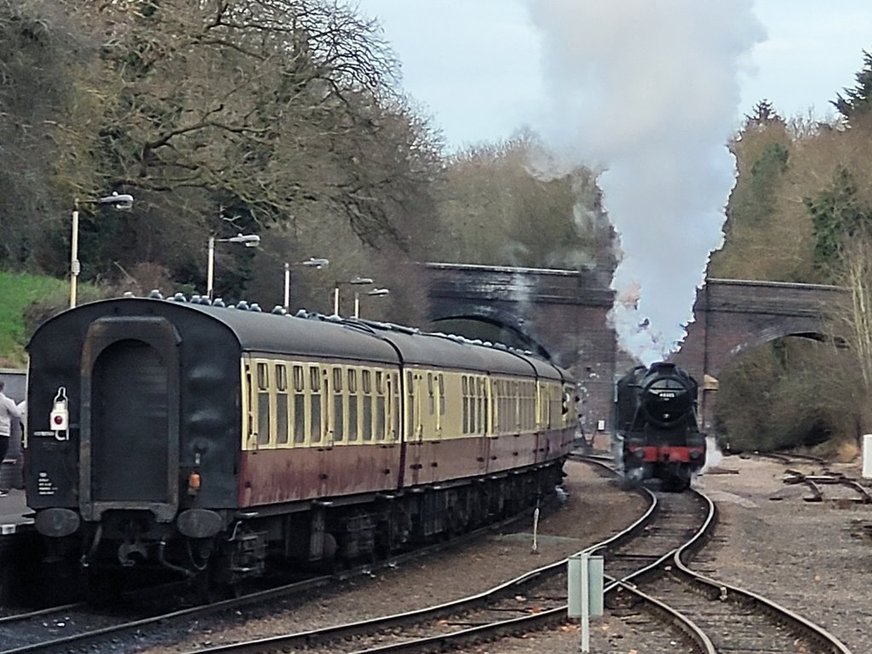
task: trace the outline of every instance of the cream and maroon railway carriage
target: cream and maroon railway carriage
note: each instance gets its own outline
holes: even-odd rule
[[[27,501],[36,514],[36,527],[54,556],[82,562],[91,570],[155,564],[191,576],[208,569],[227,581],[262,574],[269,559],[348,560],[384,553],[446,533],[462,531],[520,509],[554,490],[574,433],[574,384],[564,371],[529,354],[394,326],[319,317],[296,317],[162,299],[124,298],[86,304],[53,317],[37,330],[29,345],[27,464]]]

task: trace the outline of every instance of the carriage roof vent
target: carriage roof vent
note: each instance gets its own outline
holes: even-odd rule
[[[246,300],[239,300],[236,305],[236,308],[240,310],[249,310],[249,306]]]
[[[283,307],[279,305],[275,305],[271,312],[273,314],[281,315],[285,315],[288,313],[287,312]]]
[[[131,291],[125,291],[122,295],[122,297],[127,298],[131,298],[135,297],[134,293]]]
[[[186,302],[188,301],[186,297],[183,293],[179,292],[178,292],[173,295],[171,299],[174,301],[179,302]]]
[[[252,303],[249,308],[250,311],[258,312],[262,312],[262,310],[259,304],[257,303]]]
[[[154,299],[163,299],[163,296],[159,289],[152,289],[149,293],[148,297]]]
[[[223,308],[226,306],[222,298],[221,299],[220,297],[213,300],[212,305],[218,307]]]

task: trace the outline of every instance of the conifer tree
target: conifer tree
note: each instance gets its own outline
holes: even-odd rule
[[[837,99],[831,102],[843,117],[849,121],[855,117],[872,113],[872,52],[863,50],[863,68],[855,75],[856,85],[852,88],[844,89],[844,96],[837,93]]]

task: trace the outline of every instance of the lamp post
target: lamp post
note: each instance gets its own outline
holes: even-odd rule
[[[339,303],[340,285],[368,285],[373,283],[373,280],[369,278],[365,278],[358,276],[356,276],[348,281],[336,281],[334,289],[334,302],[333,311],[334,315],[339,315]]]
[[[77,198],[74,201],[74,209],[72,213],[71,258],[70,270],[71,274],[70,285],[70,308],[75,308],[77,301],[77,280],[80,273],[81,267],[78,257],[79,208],[81,204],[114,206],[118,210],[131,210],[134,199],[132,195],[113,192],[111,195],[89,200],[81,200]]]
[[[291,280],[291,267],[296,266],[312,267],[319,270],[329,265],[329,260],[324,258],[311,257],[305,261],[297,263],[291,263],[285,262],[284,267],[284,287],[283,306],[285,311],[289,311]]]
[[[253,234],[246,234],[244,235],[240,233],[236,236],[228,238],[221,238],[209,237],[208,244],[207,283],[207,296],[209,300],[213,300],[214,264],[214,251],[216,242],[224,242],[242,244],[246,247],[257,247],[260,242],[260,236]]]
[[[380,297],[388,295],[390,293],[389,289],[383,288],[378,288],[369,291],[364,295],[371,297]],[[360,315],[360,293],[355,291],[354,317],[359,319]]]

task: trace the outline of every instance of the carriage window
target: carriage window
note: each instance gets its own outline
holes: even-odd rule
[[[320,385],[319,368],[316,366],[310,366],[310,429],[310,443],[321,443],[321,404]]]
[[[293,372],[294,390],[297,392],[302,392],[304,389],[304,382],[303,367],[299,365],[295,365],[293,368]]]
[[[344,440],[345,425],[344,406],[344,398],[340,391],[334,395],[334,424],[333,437],[335,441],[340,442]]]
[[[398,375],[391,374],[388,381],[388,392],[390,405],[391,425],[391,436],[392,440],[396,440],[399,436],[400,426],[399,395]]]
[[[469,381],[469,385],[471,400],[471,408],[470,433],[477,433],[479,430],[481,406],[481,400],[478,392],[479,388],[477,381],[474,377],[471,377]]]
[[[372,426],[373,404],[373,399],[372,395],[367,388],[366,380],[367,376],[364,370],[364,393],[361,399],[363,404],[362,409],[362,441],[372,441]]]
[[[469,390],[468,377],[463,374],[462,379],[462,433],[469,433],[470,405]]]
[[[435,415],[435,405],[434,386],[433,373],[427,373],[428,401],[428,406],[430,415]]]
[[[258,363],[256,367],[256,372],[258,391],[257,395],[258,417],[257,424],[258,430],[257,441],[259,445],[268,444],[270,441],[270,405],[269,382],[269,371],[267,363]]]
[[[517,429],[520,423],[521,415],[521,386],[519,382],[512,382],[512,430]]]
[[[350,393],[357,393],[357,379],[356,370],[352,369],[348,369],[348,386]]]
[[[506,401],[503,392],[503,383],[501,379],[499,379],[494,382],[494,391],[497,401],[496,412],[497,410],[497,420],[494,426],[494,432],[497,433],[501,432],[504,428],[505,424]]]
[[[321,399],[320,394],[313,394],[311,397],[311,419],[310,440],[314,443],[321,443]]]
[[[276,398],[276,431],[277,429],[276,442],[279,444],[286,444],[289,440],[289,415],[288,398],[287,375],[287,367],[283,364],[276,364],[276,387],[277,391]]]
[[[382,372],[376,372],[376,399],[375,397],[376,418],[375,425],[373,429],[376,441],[384,441],[386,430],[386,409],[384,393],[384,376]]]
[[[479,378],[475,382],[476,404],[476,414],[475,433],[481,433],[484,431],[485,417],[484,411],[485,407],[484,400],[484,387],[483,380]]]
[[[488,384],[487,379],[482,379],[482,389],[481,387],[483,408],[481,430],[485,434],[488,430],[488,425],[490,413],[490,400],[488,392]]]
[[[414,438],[415,434],[414,395],[413,375],[412,372],[406,372],[406,395],[407,399],[406,422],[406,430],[407,438]]]
[[[381,395],[376,398],[376,424],[374,429],[376,440],[381,441],[385,440],[386,428],[386,412],[385,397]]]
[[[304,373],[303,366],[294,364],[293,369],[294,397],[293,395],[293,427],[294,431],[293,442],[297,444],[301,444],[305,442],[305,404]]]
[[[343,369],[336,367],[333,371],[333,437],[335,441],[340,442],[344,440],[345,436],[345,424],[344,397],[342,391],[342,387]]]
[[[440,415],[445,415],[446,407],[445,392],[444,379],[444,375],[440,373],[437,377],[438,381],[439,405],[439,411]]]
[[[371,372],[368,370],[362,370],[362,384],[364,393],[371,393]]]
[[[355,393],[348,396],[348,442],[356,442],[358,438],[358,408],[359,398]]]
[[[301,393],[294,393],[294,443],[301,444],[305,442],[305,395]]]

